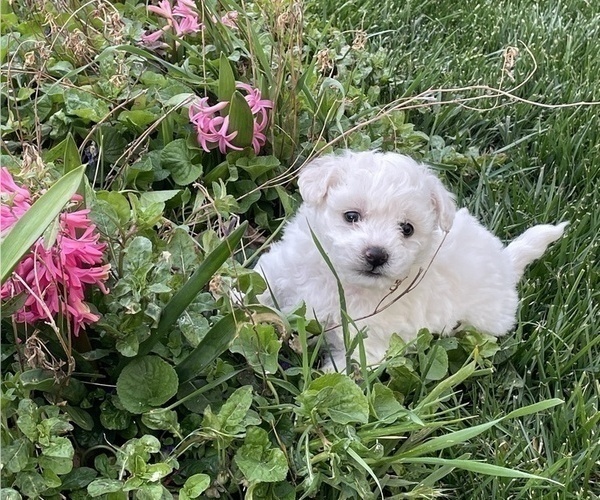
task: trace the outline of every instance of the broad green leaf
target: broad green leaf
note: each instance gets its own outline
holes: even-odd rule
[[[230,101],[235,91],[235,79],[231,65],[225,54],[221,53],[219,65],[219,75],[217,95],[219,101]]]
[[[211,482],[211,478],[206,474],[194,474],[187,479],[184,484],[181,493],[185,493],[188,498],[197,498],[210,486]]]
[[[83,177],[84,167],[82,166],[64,175],[47,192],[43,194],[17,222],[0,242],[0,254],[2,258],[0,262],[2,283],[4,283],[21,258],[28,252],[31,247],[63,209],[66,203],[70,200],[77,190]]]
[[[7,445],[2,445],[2,452],[0,459],[3,467],[11,473],[16,473],[26,468],[30,456],[33,452],[33,446],[27,439],[19,438]]]
[[[122,404],[119,402],[119,398],[116,396],[111,396],[101,403],[100,408],[100,422],[105,429],[114,430],[125,430],[131,425],[132,417],[131,413],[122,408]]]
[[[142,422],[149,428],[155,430],[167,430],[177,434],[179,433],[179,425],[176,411],[168,410],[162,408],[158,408],[150,411],[142,415]]]
[[[73,422],[74,423],[81,428],[87,431],[92,431],[94,427],[94,421],[91,415],[87,411],[83,409],[78,406],[65,405],[65,411]]]
[[[284,453],[281,449],[272,447],[267,432],[259,427],[249,427],[243,444],[236,453],[234,459],[239,468],[248,482],[275,482],[282,481],[286,478],[288,471],[288,464]]]
[[[49,488],[42,476],[37,471],[24,471],[16,474],[15,485],[22,494],[29,498],[35,499],[36,498],[42,498],[42,494]]]
[[[101,157],[105,163],[111,164],[116,162],[130,145],[124,133],[124,126],[119,123],[105,123],[97,128],[94,138],[101,152]]]
[[[87,121],[100,122],[106,118],[110,113],[110,109],[105,100],[97,98],[90,92],[75,88],[70,88],[65,91],[65,109],[68,114],[77,116]]]
[[[158,325],[147,340],[140,344],[138,355],[147,354],[159,340],[166,336],[170,328],[211,278],[232,253],[241,240],[248,223],[244,222],[213,250],[185,284],[173,297],[165,307]],[[178,365],[177,370],[182,383],[188,380],[200,371],[195,363],[199,357],[205,361],[213,356],[215,351],[209,356],[205,356],[196,349],[183,362]],[[228,348],[230,338],[223,349],[215,355],[214,359]]]
[[[140,194],[139,199],[141,206],[147,206],[153,203],[163,203],[173,198],[183,191],[180,189],[175,190],[151,191],[145,192]]]
[[[202,175],[202,164],[192,162],[197,153],[189,148],[185,139],[176,139],[165,146],[161,152],[161,166],[170,172],[173,179],[178,185],[186,185],[192,183]]]
[[[39,432],[37,425],[39,418],[39,411],[36,404],[31,399],[23,399],[19,401],[17,413],[18,415],[17,422],[17,426],[22,433],[32,442],[36,442],[38,438]]]
[[[77,145],[71,133],[68,133],[66,138],[47,152],[44,156],[44,160],[47,162],[53,162],[59,159],[63,161],[64,169],[64,174],[82,165],[82,161],[78,149]]]
[[[176,371],[182,384],[192,379],[202,372],[219,356],[227,350],[237,333],[238,324],[244,317],[244,313],[240,311],[236,311],[227,315],[220,320],[210,329],[192,352],[182,361],[176,367]]]
[[[0,491],[0,498],[2,498],[2,500],[22,500],[22,496],[15,490],[12,488],[1,488]],[[0,56],[0,60],[3,59]]]
[[[370,395],[372,411],[374,416],[378,421],[386,423],[393,423],[398,418],[400,413],[402,410],[402,406],[395,397],[393,391],[389,388],[378,382],[374,384]]]
[[[435,381],[440,380],[446,376],[448,369],[448,356],[446,351],[441,347],[434,347],[425,354],[420,357],[421,370],[426,370],[425,379],[431,381]]]
[[[252,403],[252,386],[242,386],[234,391],[228,399],[222,406],[219,412],[215,415],[207,408],[203,421],[203,426],[219,432],[223,432],[231,434],[236,434],[244,430],[245,425],[241,425],[247,415]]]
[[[228,131],[231,132],[237,131],[237,134],[231,142],[238,147],[247,147],[251,146],[254,133],[254,119],[249,105],[241,93],[237,90],[232,94],[231,103],[229,107],[229,124]]]
[[[47,391],[53,388],[56,383],[55,379],[51,372],[40,368],[33,369],[22,372],[19,378],[24,388],[31,390]]]
[[[94,498],[102,495],[122,491],[123,486],[123,482],[118,480],[102,478],[92,481],[87,487],[87,491],[90,496]]]
[[[369,406],[367,398],[357,384],[346,375],[339,373],[328,373],[312,381],[305,390],[296,398],[300,404],[299,411],[306,416],[314,412],[324,415],[328,415],[335,423],[346,424],[354,422],[367,423],[369,414]]]
[[[88,467],[76,467],[69,473],[62,478],[61,490],[72,490],[84,488],[96,478],[98,474],[96,470]]]
[[[145,129],[148,125],[154,122],[158,117],[153,113],[147,110],[139,109],[135,110],[127,110],[120,113],[117,120],[123,122],[128,125],[132,125],[134,129],[141,130]]]
[[[97,191],[96,196],[97,200],[101,200],[108,203],[118,218],[120,225],[124,226],[131,221],[131,208],[128,199],[121,193],[114,191]],[[114,215],[112,219],[114,224]]]
[[[238,335],[229,348],[231,352],[242,354],[250,366],[258,373],[262,373],[271,374],[276,372],[278,368],[278,356],[281,345],[281,341],[278,337],[274,327],[272,325],[260,324],[255,325],[247,323],[240,330]]]
[[[52,438],[51,443],[47,446],[42,446],[42,453],[39,459],[40,466],[43,468],[48,468],[57,474],[65,474],[71,471],[73,467],[74,448],[69,438],[56,436]]]
[[[235,164],[236,166],[245,171],[250,175],[251,180],[255,181],[260,176],[272,171],[280,165],[279,159],[274,156],[258,156],[254,157],[243,157],[238,159]]]
[[[121,402],[125,408],[132,413],[137,414],[143,413],[163,404],[176,394],[178,385],[178,377],[172,366],[157,356],[146,356],[131,361],[120,374],[117,381],[117,393]]]

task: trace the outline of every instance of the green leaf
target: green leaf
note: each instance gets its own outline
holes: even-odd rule
[[[300,404],[299,412],[305,415],[309,415],[313,412],[328,415],[335,423],[346,424],[354,422],[368,423],[369,407],[367,398],[355,382],[347,376],[340,373],[328,373],[312,381],[304,392],[296,398]]]
[[[110,113],[110,109],[107,103],[102,99],[96,98],[89,92],[80,89],[70,88],[65,91],[65,109],[68,114],[77,116],[87,121],[100,122],[106,118]]]
[[[1,274],[1,280],[3,284],[21,258],[25,255],[50,224],[59,214],[78,189],[83,176],[85,167],[81,166],[65,175],[60,179],[32,205],[30,209],[19,219],[0,242],[0,254],[2,258],[0,262]]]
[[[243,444],[236,453],[234,459],[240,470],[249,482],[275,482],[282,481],[286,478],[288,471],[288,464],[284,452],[280,449],[271,446],[267,432],[259,427],[249,427]]]
[[[24,388],[31,390],[47,391],[53,388],[56,383],[55,378],[50,371],[39,368],[28,370],[22,373],[19,378]]]
[[[162,167],[170,172],[173,179],[178,185],[186,185],[192,183],[201,176],[203,169],[202,164],[195,164],[191,162],[197,154],[188,147],[186,139],[176,139],[165,146],[161,152],[160,160]]]
[[[272,325],[260,324],[255,325],[249,324],[244,324],[238,335],[233,342],[229,349],[231,352],[242,354],[246,359],[249,365],[258,373],[262,373],[271,374],[276,372],[278,368],[278,356],[281,345],[281,341],[278,337],[274,327]]]
[[[183,191],[180,189],[175,190],[151,191],[141,193],[139,197],[140,205],[144,207],[144,206],[148,206],[153,203],[163,203],[173,198]]]
[[[234,391],[228,399],[222,406],[218,414],[214,415],[207,407],[202,425],[213,430],[230,434],[237,434],[243,431],[245,427],[242,423],[245,419],[252,403],[252,386],[242,386]]]
[[[213,250],[181,289],[176,293],[165,307],[158,325],[147,340],[140,345],[138,355],[147,354],[159,340],[165,337],[170,328],[211,278],[232,253],[241,240],[248,223],[244,222]],[[177,370],[182,383],[193,377],[199,370],[195,369],[193,363],[199,357],[205,360],[213,356],[204,356],[195,349],[183,362],[178,365]],[[230,339],[222,351],[218,352],[216,356],[222,353],[228,346]]]
[[[64,173],[70,172],[82,164],[77,145],[71,133],[68,133],[66,138],[54,147],[43,157],[46,162],[53,162],[59,159],[63,161],[64,169]]]
[[[210,486],[211,482],[211,478],[206,474],[194,474],[187,479],[183,486],[181,493],[185,493],[189,498],[197,498]]]
[[[30,456],[34,451],[30,442],[23,438],[19,438],[7,445],[2,445],[2,453],[0,458],[3,468],[12,473],[16,473],[21,471],[26,468]]]
[[[230,142],[238,147],[247,147],[251,146],[254,132],[254,119],[249,105],[241,93],[237,90],[232,94],[231,103],[229,109],[229,124],[228,131],[231,132],[237,131],[237,136]]]
[[[386,423],[392,423],[398,418],[400,413],[402,410],[402,406],[396,399],[392,390],[379,382],[376,382],[373,386],[370,396],[371,400],[371,405],[374,417],[381,422]]]
[[[178,377],[173,367],[157,356],[147,356],[132,360],[123,370],[117,379],[117,394],[125,409],[135,414],[143,413],[163,404],[176,394],[178,385]]]
[[[562,486],[562,484],[552,479],[520,471],[515,469],[511,469],[495,465],[468,460],[454,459],[447,459],[430,457],[414,457],[400,460],[400,463],[407,463],[428,464],[448,466],[462,469],[481,474],[485,474],[498,477],[519,478],[532,479],[546,481]]]
[[[95,479],[98,474],[96,470],[88,467],[78,467],[73,469],[70,473],[66,474],[62,479],[61,489],[66,490],[72,490],[85,488]]]
[[[279,159],[274,156],[259,156],[255,157],[244,157],[240,158],[236,161],[235,165],[245,171],[250,175],[251,180],[255,180],[260,176],[272,171],[280,165]]]
[[[29,498],[42,498],[42,494],[49,488],[42,476],[35,471],[27,471],[25,472],[21,472],[16,475],[15,484],[14,484],[22,494]]]
[[[424,375],[426,380],[435,381],[440,380],[446,376],[448,369],[448,356],[446,351],[441,347],[434,347],[420,357],[420,361],[421,369],[425,371]]]
[[[68,405],[64,407],[66,412],[72,421],[81,428],[88,431],[92,431],[94,427],[94,420],[88,412],[77,406],[72,406]]]
[[[134,129],[141,130],[145,129],[148,125],[154,122],[158,118],[155,114],[147,110],[138,109],[136,110],[127,110],[120,113],[118,117],[118,121],[123,122],[128,125],[132,125]]]
[[[87,491],[90,496],[94,498],[101,495],[118,492],[122,491],[123,486],[123,482],[118,480],[102,478],[92,481],[87,487]]]
[[[22,496],[15,490],[12,488],[1,488],[0,491],[0,498],[2,498],[2,500],[22,500]]]
[[[176,411],[159,408],[143,414],[142,417],[142,422],[149,428],[155,430],[167,430],[177,434],[179,433],[179,425]]]
[[[118,218],[118,222],[123,226],[131,222],[131,208],[128,199],[120,193],[115,191],[97,191],[96,196],[97,200],[101,200],[107,202]],[[115,222],[113,217],[113,223]]]
[[[73,467],[74,448],[70,440],[65,437],[53,437],[49,446],[42,446],[42,454],[39,458],[39,463],[41,467],[50,469],[58,475],[67,473],[71,471]]]
[[[228,59],[224,53],[221,53],[219,65],[219,75],[217,95],[219,101],[230,101],[235,91],[235,79],[231,65]],[[228,114],[226,112],[221,114]]]
[[[176,367],[176,371],[182,384],[192,379],[202,372],[219,356],[227,350],[237,333],[238,324],[244,317],[243,311],[236,311],[225,316],[220,320],[210,329],[192,352],[182,361]]]

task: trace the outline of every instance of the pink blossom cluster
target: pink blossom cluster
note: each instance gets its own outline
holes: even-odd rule
[[[174,7],[169,0],[161,0],[157,6],[151,4],[146,9],[157,14],[167,20],[167,24],[164,28],[153,33],[142,35],[142,41],[147,44],[154,43],[160,39],[164,31],[172,27],[176,35],[180,37],[184,35],[197,33],[203,29],[203,25],[199,21],[194,0],[176,0]]]
[[[217,113],[229,105],[229,101],[222,101],[211,107],[208,103],[208,96],[193,102],[189,109],[189,120],[196,128],[198,142],[205,151],[209,152],[217,146],[222,154],[230,150],[240,150],[244,148],[236,146],[232,143],[239,131],[229,131],[229,116],[222,116]],[[263,99],[260,90],[254,88],[247,84],[237,82],[236,87],[246,92],[245,98],[254,116],[252,146],[257,155],[266,142],[266,136],[264,132],[268,125],[268,109],[272,109],[273,102],[267,99]]]
[[[99,242],[99,235],[88,217],[89,209],[59,214],[59,229],[55,242],[47,248],[42,238],[35,243],[30,252],[19,263],[11,276],[0,289],[0,299],[5,300],[23,293],[26,299],[21,308],[13,315],[17,322],[32,324],[41,320],[49,321],[59,313],[71,320],[74,335],[78,335],[81,328],[98,320],[99,316],[91,312],[89,305],[84,300],[86,288],[90,285],[96,285],[104,293],[109,293],[103,282],[107,280],[110,264],[101,265],[106,244]],[[29,190],[15,183],[8,169],[2,167],[0,174],[1,209],[0,216],[0,234],[4,235],[31,206],[33,201]],[[81,197],[75,196],[73,201],[78,201]]]
[[[151,5],[147,6],[148,11],[152,12],[166,19],[168,24],[156,32],[142,35],[142,42],[148,45],[152,44],[158,41],[166,30],[172,28],[177,36],[181,37],[185,35],[197,33],[204,29],[204,25],[199,20],[194,0],[176,0],[173,6],[169,0],[160,0],[157,6]],[[228,11],[221,17],[220,22],[224,25],[230,28],[237,28],[236,22],[238,15],[238,11]],[[213,18],[213,22],[217,22],[217,18]]]

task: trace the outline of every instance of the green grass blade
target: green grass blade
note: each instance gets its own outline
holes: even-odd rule
[[[474,361],[459,369],[458,371],[446,379],[441,381],[419,404],[415,409],[417,413],[421,410],[434,403],[445,393],[462,382],[470,377],[474,372],[476,368],[476,363]]]
[[[238,310],[224,317],[213,326],[195,349],[175,368],[181,385],[192,379],[200,373],[221,354],[226,351],[237,334],[237,325],[244,317],[244,312]]]
[[[517,470],[470,460],[452,459],[447,459],[431,457],[417,457],[402,459],[399,463],[411,463],[428,464],[448,466],[462,469],[477,473],[500,477],[514,478],[531,479],[550,482],[562,486],[559,482],[548,478],[524,472]]]
[[[181,289],[173,296],[162,312],[160,321],[156,329],[151,333],[150,337],[139,346],[138,357],[149,353],[156,343],[165,336],[172,325],[179,317],[202,289],[207,284],[214,274],[231,255],[241,240],[248,224],[244,222],[234,231],[210,253]]]
[[[511,412],[502,418],[502,420],[506,420],[520,417],[544,411],[548,409],[564,403],[564,401],[560,399],[555,398],[538,402],[515,410]]]
[[[546,410],[563,403],[560,399],[551,399],[530,405],[516,410],[503,417],[472,427],[467,428],[433,438],[406,451],[398,453],[395,457],[402,457],[422,455],[428,454],[437,451],[465,442],[475,437],[501,422],[507,420]]]
[[[70,200],[77,190],[83,177],[84,167],[82,166],[66,174],[44,193],[17,222],[0,242],[1,267],[1,282],[4,283],[20,260],[26,253],[63,209],[66,203]]]

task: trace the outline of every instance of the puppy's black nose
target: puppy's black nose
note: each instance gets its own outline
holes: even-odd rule
[[[387,252],[383,248],[379,247],[370,247],[365,250],[364,255],[365,260],[371,265],[375,268],[380,266],[384,264],[388,261],[389,256]]]

